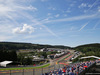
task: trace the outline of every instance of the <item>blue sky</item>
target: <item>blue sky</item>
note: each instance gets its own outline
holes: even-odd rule
[[[74,47],[79,45],[93,43],[100,43],[100,0],[0,0],[0,41],[20,42],[25,42],[39,44],[43,44],[58,45],[62,45]]]

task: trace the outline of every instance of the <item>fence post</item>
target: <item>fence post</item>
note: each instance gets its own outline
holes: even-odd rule
[[[35,69],[33,69],[33,75],[35,75]]]
[[[24,68],[22,74],[23,75],[24,75]]]
[[[43,73],[43,67],[42,69],[42,75]]]
[[[50,71],[50,67],[48,65],[48,73]]]
[[[10,75],[11,75],[11,69],[10,71]]]

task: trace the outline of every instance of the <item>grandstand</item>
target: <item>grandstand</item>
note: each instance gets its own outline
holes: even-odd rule
[[[81,62],[69,64],[70,65],[65,65],[64,67],[53,70],[50,71],[46,73],[40,74],[43,75],[86,75],[84,74],[88,75],[92,74],[90,73],[97,75],[99,74],[100,75],[100,59],[97,60],[91,61],[89,61]],[[89,58],[94,57],[94,58],[98,58],[100,57],[92,56],[89,56],[80,58],[81,59]],[[98,70],[97,72],[98,68],[95,67],[97,67],[96,63],[97,65],[99,62],[99,72]],[[96,72],[96,73],[95,74],[95,72]]]

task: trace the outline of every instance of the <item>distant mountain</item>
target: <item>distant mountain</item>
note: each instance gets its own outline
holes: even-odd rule
[[[14,42],[0,42],[0,50],[13,50],[26,49],[35,49],[48,48],[56,48],[67,49],[71,47],[59,45],[48,45],[36,44],[28,43]]]

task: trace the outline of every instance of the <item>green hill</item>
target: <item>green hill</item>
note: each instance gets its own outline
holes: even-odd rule
[[[0,50],[13,50],[26,49],[35,49],[48,48],[57,48],[66,49],[71,47],[59,45],[45,45],[37,44],[27,43],[13,42],[0,42]]]
[[[74,48],[75,50],[80,51],[83,53],[85,53],[85,55],[91,55],[100,56],[100,43],[96,43],[92,44],[87,44],[78,46]]]

